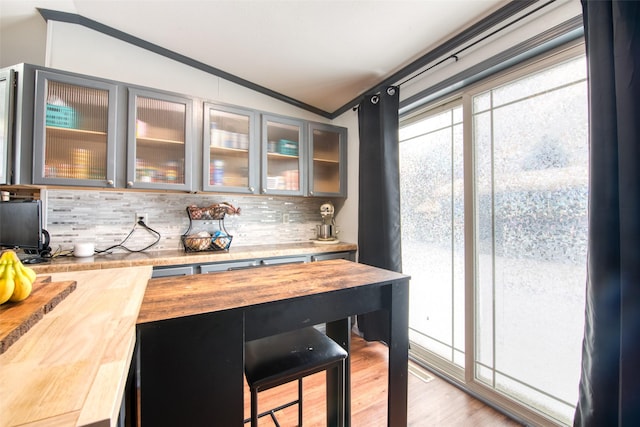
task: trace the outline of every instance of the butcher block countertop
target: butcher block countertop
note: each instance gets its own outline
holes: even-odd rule
[[[46,273],[89,270],[141,266],[175,266],[193,264],[223,262],[247,259],[254,259],[270,257],[291,256],[309,254],[317,254],[330,252],[357,251],[357,244],[341,242],[334,244],[320,244],[310,242],[243,246],[231,247],[228,251],[202,252],[187,252],[180,250],[147,251],[139,253],[120,252],[84,258],[66,257],[57,257],[46,263],[29,265],[39,274]]]
[[[0,427],[17,426],[115,426],[135,343],[135,324],[146,287],[152,271],[151,265],[126,268],[115,268],[99,271],[79,271],[51,274],[52,281],[76,280],[76,289],[0,356]]]
[[[330,292],[366,285],[396,280],[408,277],[398,273],[340,259],[300,264],[277,265],[251,269],[221,272],[211,275],[206,274],[189,276],[151,279],[148,284],[139,314],[137,323],[141,324],[175,318],[233,309],[278,301],[293,300],[297,297]]]

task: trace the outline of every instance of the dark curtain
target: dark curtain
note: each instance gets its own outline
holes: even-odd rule
[[[590,172],[588,270],[586,289],[585,325],[579,398],[573,426],[640,426],[640,3],[632,1],[582,1],[588,66],[589,92]]]
[[[359,152],[359,167],[358,262],[394,271],[401,272],[400,207],[399,172],[399,138],[398,131],[399,87],[387,87],[379,94],[365,97],[361,102],[358,109],[360,147]],[[388,341],[388,325],[386,313],[378,312],[357,316],[358,328],[366,341]]]

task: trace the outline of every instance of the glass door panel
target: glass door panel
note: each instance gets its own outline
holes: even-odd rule
[[[577,399],[584,320],[584,279],[586,275],[588,182],[588,131],[586,67],[583,56],[477,95],[473,99],[473,136],[475,143],[475,201],[477,262],[476,267],[476,333],[475,374],[478,381],[537,409],[564,424],[571,423]]]
[[[436,359],[446,365],[449,371],[460,373],[465,366],[465,345],[464,250],[463,141],[462,106],[455,105],[404,126],[400,129],[400,182],[402,213],[402,240],[403,272],[412,276],[409,326],[413,352],[419,359]]]
[[[342,187],[346,182],[344,178],[344,167],[345,167],[343,155],[346,141],[346,136],[345,131],[318,124],[310,124],[310,147],[311,153],[310,170],[309,174],[310,178],[310,194],[316,196],[332,196],[347,195]]]
[[[263,124],[263,160],[266,165],[263,172],[263,193],[274,194],[303,195],[302,159],[304,146],[302,138],[304,122],[283,118],[275,118],[265,117]]]
[[[190,169],[186,165],[190,163],[191,101],[185,98],[180,98],[162,94],[134,90],[130,90],[130,110],[136,114],[129,116],[129,170],[127,186],[138,188],[162,188],[189,189],[190,177]]]
[[[94,81],[38,71],[36,93],[35,154],[34,184],[48,183],[68,185],[113,186],[115,169],[113,156],[115,152],[115,86]]]
[[[12,142],[13,104],[13,83],[15,74],[13,70],[0,71],[0,184],[5,184],[9,183],[8,158],[9,148]]]
[[[257,174],[251,171],[258,166],[254,159],[255,133],[255,113],[251,111],[209,104],[205,104],[204,139],[204,161],[203,165],[204,177],[204,189],[210,191],[226,191],[248,193],[254,193],[256,186],[255,182]]]

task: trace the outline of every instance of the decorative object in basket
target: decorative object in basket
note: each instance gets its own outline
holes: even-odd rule
[[[224,219],[225,215],[236,215],[240,214],[240,208],[236,208],[228,203],[225,202],[205,207],[190,206],[186,208],[189,219],[189,227],[182,237],[183,246],[187,252],[196,251],[214,251],[227,250],[230,246],[233,237],[227,231],[224,225]],[[193,221],[218,221],[218,230],[193,232],[192,233]]]

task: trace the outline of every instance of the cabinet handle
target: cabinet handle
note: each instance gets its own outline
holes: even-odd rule
[[[107,180],[106,182],[107,186],[112,187],[114,186],[114,181],[112,180]]]
[[[127,183],[127,187],[131,188],[134,185],[132,181],[128,181]]]
[[[267,189],[263,188],[262,191],[263,194],[266,194],[267,193]]]
[[[251,193],[253,193],[255,189],[253,189],[255,188],[251,186],[248,188]]]

